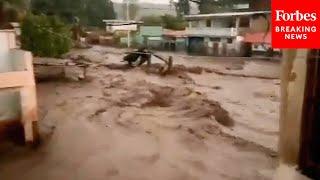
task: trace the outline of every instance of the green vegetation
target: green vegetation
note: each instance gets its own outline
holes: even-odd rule
[[[102,26],[104,25],[102,21],[104,19],[115,19],[115,14],[112,1],[110,0],[31,0],[31,9],[34,14],[38,14],[55,15],[59,17],[63,20],[68,23],[74,23],[76,19],[80,19],[80,23],[83,25],[96,26]]]
[[[190,14],[190,7],[189,0],[178,0],[178,2],[173,1],[175,0],[170,0],[170,3],[174,5],[176,9],[177,15],[179,17],[184,17],[182,16]]]
[[[20,20],[23,13],[25,13],[24,7],[25,9],[26,5],[26,0],[0,0],[0,29],[3,28],[7,28],[4,26],[6,26],[8,22],[17,21],[19,21]]]
[[[70,29],[61,21],[55,16],[37,15],[28,14],[22,23],[21,28],[22,33],[21,36],[22,49],[30,51],[37,56],[54,57],[58,57],[70,50],[72,44],[71,40],[71,36]]]
[[[163,18],[162,19],[164,28],[174,30],[185,30],[186,26],[186,22],[180,17],[176,17],[171,15],[165,15],[161,17]]]
[[[186,22],[182,17],[178,17],[170,15],[165,15],[163,16],[146,16],[141,18],[141,21],[143,21],[145,26],[162,26],[167,29],[176,30],[184,30],[186,27]]]
[[[162,24],[163,22],[161,17],[160,16],[156,16],[152,15],[153,16],[145,16],[141,18],[141,21],[143,21],[145,26],[162,26]]]

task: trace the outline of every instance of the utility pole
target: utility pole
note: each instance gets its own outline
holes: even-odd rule
[[[129,1],[131,0],[126,0],[126,9],[127,13],[126,11],[127,18],[128,24],[130,20],[130,9],[129,11],[130,6]],[[128,28],[127,37],[127,45],[129,49],[131,45],[131,33],[129,29]]]

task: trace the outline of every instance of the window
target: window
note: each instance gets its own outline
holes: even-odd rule
[[[221,40],[221,38],[213,37],[215,38],[210,38],[210,41],[216,42],[220,42]]]
[[[250,18],[244,17],[245,18],[241,18],[240,25],[240,27],[245,28],[250,27]]]
[[[206,27],[211,27],[211,23],[212,24],[211,20],[207,20],[206,23]]]

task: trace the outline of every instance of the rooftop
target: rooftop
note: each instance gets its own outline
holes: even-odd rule
[[[187,20],[195,20],[206,19],[224,17],[242,16],[249,16],[259,14],[269,14],[272,12],[268,11],[252,11],[250,12],[230,12],[222,13],[204,14],[190,15],[186,15],[185,18]]]
[[[142,21],[126,20],[120,20],[113,19],[109,20],[103,20],[104,23],[106,23],[106,25],[111,26],[119,26],[128,25],[139,24],[143,24],[143,22]]]

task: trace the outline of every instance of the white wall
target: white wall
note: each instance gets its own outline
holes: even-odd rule
[[[7,72],[12,70],[12,66],[10,61],[8,60],[9,58],[9,50],[13,48],[15,48],[15,36],[14,31],[10,31],[4,30],[2,31],[0,31],[0,68],[0,73],[3,72]]]
[[[20,114],[20,99],[19,95],[17,91],[0,89],[0,121],[5,120],[14,120],[18,118]],[[16,60],[16,58],[11,56],[9,53],[11,49],[16,47],[15,42],[15,36],[14,31],[9,31],[3,30],[5,31],[0,31],[0,75],[5,72],[9,72],[13,70],[14,69],[14,65],[13,60]]]
[[[130,25],[114,26],[108,26],[107,24],[106,28],[106,31],[109,32],[114,33],[116,31],[137,31],[137,25],[133,24],[134,25]]]
[[[216,18],[218,19],[214,19],[213,22],[213,27],[220,28],[228,28],[230,24],[230,19],[228,18],[224,19],[226,18]]]

